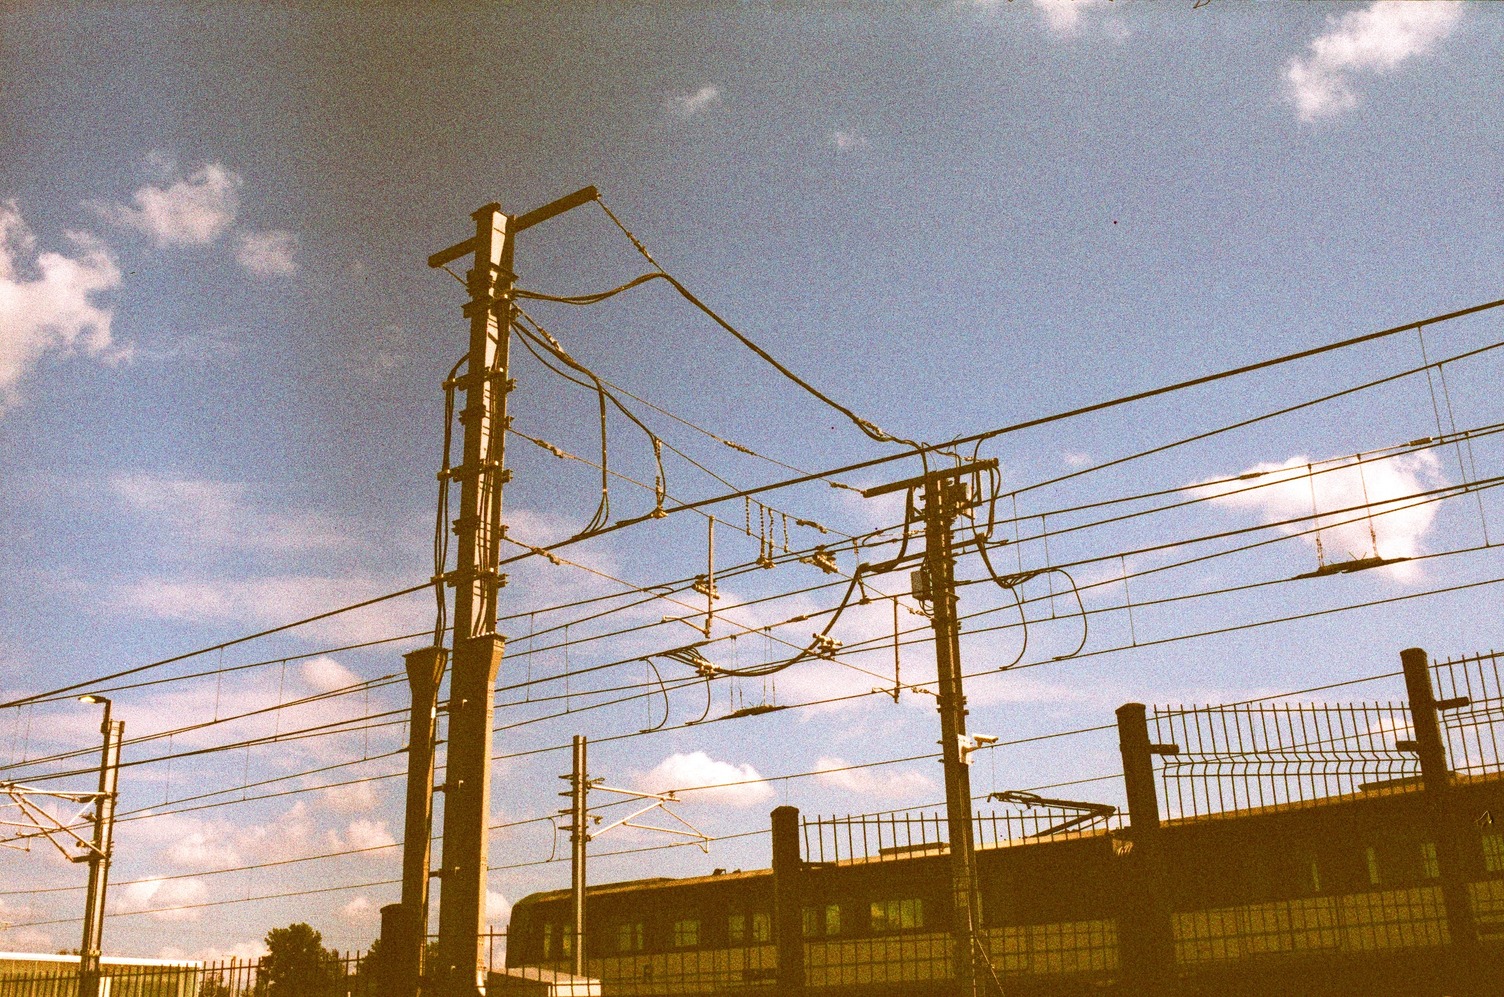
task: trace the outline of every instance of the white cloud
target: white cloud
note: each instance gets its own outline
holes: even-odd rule
[[[1034,6],[1038,9],[1051,33],[1063,37],[1075,35],[1080,29],[1083,8],[1099,4],[1103,0],[1033,0]]]
[[[201,913],[199,909],[181,909],[187,906],[206,902],[209,898],[208,886],[200,879],[183,879],[151,879],[135,882],[123,887],[124,899],[122,911],[149,910],[155,911],[150,917],[158,921],[175,922],[197,920]]]
[[[844,791],[871,797],[898,799],[933,790],[934,782],[917,771],[862,768],[848,769],[849,761],[833,756],[820,756],[815,765],[815,770],[821,773],[816,779],[821,783]]]
[[[1031,6],[1038,12],[1050,34],[1061,39],[1073,37],[1081,32],[1083,25],[1083,12],[1090,7],[1104,9],[1109,0],[1032,0]],[[1111,40],[1121,43],[1127,39],[1131,33],[1127,26],[1115,20],[1102,23],[1102,29]],[[970,0],[971,6],[985,10],[991,10],[1012,5],[1013,0]]]
[[[830,135],[830,144],[839,151],[857,151],[870,147],[870,142],[866,137],[853,130],[836,129]]]
[[[485,921],[490,924],[504,924],[510,919],[511,905],[502,893],[487,889],[485,899]]]
[[[1356,73],[1383,73],[1391,71],[1409,58],[1427,53],[1451,32],[1463,12],[1463,3],[1439,2],[1416,3],[1409,0],[1379,0],[1363,10],[1350,11],[1339,18],[1328,18],[1328,30],[1311,41],[1306,54],[1289,60],[1284,73],[1288,95],[1302,121],[1311,121],[1349,109],[1359,102],[1350,77]]]
[[[169,861],[180,867],[200,868],[234,865],[239,859],[239,853],[219,834],[201,829],[195,829],[184,833],[170,844],[165,853]]]
[[[95,296],[120,286],[122,276],[109,249],[94,237],[80,232],[66,233],[78,252],[73,258],[56,252],[43,252],[35,257],[32,280],[22,276],[23,261],[35,251],[35,237],[21,216],[15,200],[0,202],[0,412],[16,402],[16,385],[44,354],[80,348],[89,354],[115,360],[127,354],[114,346],[111,334],[112,310],[98,304]]]
[[[684,119],[688,119],[722,103],[722,94],[717,86],[708,84],[691,93],[676,95],[670,99],[669,105],[674,114]]]
[[[306,685],[319,692],[327,692],[355,685],[360,681],[358,676],[332,657],[325,655],[305,661],[300,668],[301,677]]]
[[[738,807],[751,807],[774,798],[774,790],[750,764],[737,765],[712,759],[703,750],[686,754],[677,752],[666,758],[650,771],[637,776],[636,785],[643,790],[658,793],[682,789],[698,790],[684,798]],[[700,790],[699,787],[717,787]]]
[[[357,819],[349,824],[344,837],[345,848],[354,849],[380,848],[395,845],[395,840],[388,830],[384,821],[376,821],[365,819]]]
[[[166,186],[144,186],[133,194],[130,205],[106,204],[93,205],[104,217],[118,224],[144,233],[158,246],[183,245],[206,245],[215,241],[232,226],[238,210],[238,190],[243,183],[240,175],[217,163],[209,163],[186,177],[179,177]]]
[[[111,490],[129,512],[150,520],[154,531],[168,531],[182,539],[191,540],[194,548],[261,550],[280,553],[318,551],[347,548],[353,543],[347,526],[318,513],[288,508],[288,503],[258,500],[245,485],[233,482],[173,477],[149,473],[117,474],[108,481]]]
[[[238,623],[264,626],[284,623],[307,615],[311,609],[334,607],[362,601],[398,587],[395,582],[367,577],[287,574],[252,578],[183,579],[178,577],[148,576],[123,583],[107,596],[108,608],[120,613],[141,613],[159,619],[191,623]],[[311,639],[363,640],[390,637],[393,632],[416,631],[432,620],[432,607],[418,599],[388,602],[331,617],[299,629]]]
[[[1061,454],[1061,460],[1069,467],[1073,469],[1080,469],[1088,466],[1093,462],[1090,454],[1078,451],[1068,451]]]
[[[369,922],[378,915],[377,908],[370,898],[364,895],[357,895],[339,909],[339,915],[343,920],[359,923]]]
[[[295,255],[298,249],[298,238],[294,233],[284,230],[269,230],[243,233],[238,237],[236,258],[248,271],[259,276],[283,276],[293,274],[297,269]]]
[[[266,943],[258,941],[233,941],[229,944],[216,944],[187,952],[172,946],[162,946],[156,953],[156,959],[198,959],[203,962],[229,962],[231,958],[239,962],[253,962],[266,954]]]
[[[1375,551],[1385,558],[1410,557],[1421,553],[1438,508],[1437,503],[1408,504],[1403,497],[1444,485],[1437,459],[1427,451],[1361,464],[1352,464],[1308,474],[1308,457],[1295,456],[1281,464],[1262,464],[1251,467],[1236,481],[1193,487],[1192,494],[1214,494],[1213,504],[1226,508],[1255,510],[1266,523],[1311,515],[1314,508],[1319,517],[1321,546],[1327,563],[1372,556]],[[1305,531],[1318,524],[1306,521],[1279,528],[1289,534]],[[1372,504],[1372,518],[1356,512],[1338,513],[1334,511],[1365,505]],[[1389,569],[1398,577],[1414,576],[1415,568],[1402,565]],[[1315,549],[1318,534],[1309,532],[1300,539]]]
[[[369,782],[362,782],[349,785],[332,787],[321,791],[324,808],[339,813],[357,813],[368,812],[376,808],[381,802],[380,795],[373,784]]]

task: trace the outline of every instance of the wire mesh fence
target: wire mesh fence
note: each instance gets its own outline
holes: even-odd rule
[[[376,997],[382,990],[374,960],[358,954],[344,954],[296,964],[271,965],[264,960],[231,960],[215,962],[184,961],[180,963],[103,961],[100,971],[99,997]],[[4,960],[0,965],[0,997],[76,997],[80,989],[78,958],[34,958]]]
[[[1504,685],[1501,681],[1498,653],[1491,652],[1433,663],[1431,671],[1434,691],[1439,705],[1443,733],[1452,771],[1467,775],[1476,775],[1500,770],[1500,740],[1498,726],[1504,719]]]
[[[946,815],[938,813],[907,812],[894,813],[817,817],[800,822],[804,861],[823,864],[865,860],[892,860],[945,852],[949,834]],[[1040,805],[1016,812],[972,813],[975,847],[988,848],[1029,841],[1093,835],[1121,828],[1124,816],[1111,807],[1080,808],[1065,806]]]
[[[1151,737],[1161,755],[1160,774],[1165,815],[1173,819],[1301,803],[1370,790],[1419,788],[1420,774],[1409,703],[1373,702],[1342,705],[1308,704],[1160,707],[1151,716]],[[1496,651],[1432,663],[1430,671],[1451,770],[1462,775],[1479,775],[1500,770],[1500,725],[1504,723],[1504,683]]]
[[[1407,704],[1390,702],[1346,705],[1302,704],[1173,707],[1157,708],[1151,717],[1151,735],[1163,760],[1160,769],[1165,817],[1194,817],[1241,810],[1297,804],[1379,788],[1406,788],[1418,782],[1420,770],[1415,753],[1403,745],[1414,738]]]

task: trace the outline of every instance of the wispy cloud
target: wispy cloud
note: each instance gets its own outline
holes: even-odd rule
[[[1409,0],[1379,0],[1368,7],[1328,19],[1328,30],[1311,41],[1307,53],[1289,60],[1284,73],[1288,95],[1301,120],[1309,122],[1354,108],[1359,100],[1351,77],[1362,73],[1379,74],[1390,72],[1411,58],[1428,53],[1452,31],[1464,11],[1464,3],[1435,1],[1420,3]]]
[[[816,779],[823,784],[848,792],[870,797],[889,799],[900,799],[931,791],[935,788],[932,780],[912,769],[897,770],[862,768],[850,768],[850,763],[839,757],[821,756],[816,763],[815,770],[821,774]]]
[[[334,786],[320,791],[321,806],[327,811],[339,813],[367,812],[375,809],[381,802],[380,795],[371,782],[358,782],[348,785]]]
[[[351,849],[367,849],[382,848],[395,845],[395,839],[388,829],[385,822],[366,819],[357,819],[350,823],[341,838],[334,832],[330,832],[330,841],[333,846]]]
[[[158,184],[147,184],[134,191],[128,203],[93,201],[88,204],[101,216],[114,224],[142,233],[157,247],[206,246],[225,240],[232,243],[235,260],[250,273],[262,277],[287,276],[297,272],[298,235],[285,229],[247,229],[237,224],[240,211],[240,193],[245,181],[241,174],[219,162],[210,162],[185,175],[170,155],[157,150],[147,157],[148,165],[164,178]]]
[[[485,897],[485,918],[487,923],[495,925],[506,924],[509,920],[512,906],[501,892],[487,889]]]
[[[1070,38],[1080,33],[1083,23],[1083,11],[1089,8],[1105,6],[1108,0],[1032,0],[1031,5],[1041,17],[1048,32],[1058,38]],[[1013,0],[970,0],[973,7],[985,10],[997,9],[1011,4]],[[1127,36],[1127,29],[1118,24],[1109,32],[1120,41]]]
[[[672,113],[681,118],[686,119],[692,118],[723,103],[722,92],[718,86],[707,84],[692,92],[675,95],[669,99],[669,107]]]
[[[151,879],[134,882],[123,887],[124,899],[118,902],[117,913],[152,909],[151,919],[167,922],[196,921],[203,912],[194,906],[210,899],[208,887],[202,880],[194,878],[181,879]]]
[[[829,144],[839,151],[846,152],[862,150],[870,147],[870,141],[858,131],[838,129],[830,133]]]
[[[238,209],[238,191],[244,182],[239,174],[218,163],[210,163],[185,176],[180,176],[163,186],[145,185],[134,193],[129,204],[96,203],[92,206],[104,217],[115,223],[144,233],[158,246],[187,245],[206,245],[214,242],[234,224]]]
[[[339,915],[343,920],[358,924],[364,924],[375,920],[378,915],[377,907],[368,896],[361,894],[354,897],[339,908]]]
[[[348,547],[352,541],[347,527],[313,511],[289,511],[284,504],[264,500],[243,483],[180,477],[141,472],[115,475],[109,481],[109,488],[127,511],[149,522],[154,529],[214,550],[238,549],[282,553],[323,551]]]
[[[298,247],[298,239],[294,233],[279,229],[263,231],[242,233],[238,239],[236,258],[248,271],[259,276],[285,276],[296,272],[297,267],[295,257]]]
[[[1304,522],[1281,528],[1288,533],[1304,532],[1319,524],[1321,531],[1304,533],[1300,540],[1315,549],[1318,539],[1328,563],[1377,555],[1388,558],[1411,557],[1423,552],[1425,540],[1438,512],[1436,503],[1416,504],[1406,497],[1444,484],[1436,458],[1425,451],[1360,465],[1352,464],[1324,470],[1319,465],[1312,474],[1306,456],[1295,456],[1280,464],[1266,463],[1247,469],[1236,481],[1194,487],[1192,495],[1214,494],[1213,504],[1224,508],[1254,510],[1266,523],[1318,514],[1318,523]],[[1414,576],[1415,568],[1401,565],[1387,570],[1400,577]],[[1334,511],[1368,505],[1372,515]]]
[[[345,575],[333,576],[289,574],[249,578],[184,578],[176,576],[146,576],[118,585],[107,598],[108,607],[117,612],[197,625],[227,623],[273,626],[307,616],[309,612],[363,601],[398,587],[395,583],[362,576]],[[334,639],[354,641],[389,637],[396,633],[420,630],[432,617],[431,604],[410,600],[380,604],[358,612],[344,613],[299,629],[309,640]]]
[[[36,239],[13,200],[0,202],[0,413],[18,401],[17,385],[45,354],[81,348],[86,353],[109,360],[127,355],[114,344],[111,332],[113,312],[97,300],[98,296],[121,285],[121,273],[110,250],[94,236],[79,232],[66,233],[76,250],[74,257],[51,251],[35,255]]]
[[[1039,11],[1051,33],[1061,37],[1068,37],[1079,33],[1081,26],[1083,9],[1100,4],[1104,0],[1033,0],[1033,5]]]
[[[327,692],[349,687],[359,682],[360,678],[332,657],[324,655],[305,661],[300,667],[300,673],[304,682],[318,692]]]
[[[750,764],[739,765],[714,759],[701,750],[686,754],[673,753],[648,772],[639,774],[635,780],[638,787],[645,791],[658,793],[681,789],[697,789],[687,798],[697,802],[711,802],[736,807],[749,807],[764,803],[775,795],[773,789]]]

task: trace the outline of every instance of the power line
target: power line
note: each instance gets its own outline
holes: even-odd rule
[[[1027,419],[978,433],[957,437],[943,444],[918,445],[912,453],[891,454],[663,508],[654,512],[671,515],[801,484],[828,479],[914,456],[940,452],[970,443],[978,444],[1001,436],[1105,410],[1386,338],[1394,335],[1479,313],[1504,305],[1503,298],[1252,363],[1046,415]],[[336,615],[431,588],[431,581],[210,646],[66,686],[0,703],[0,708],[16,707],[264,637]],[[661,517],[651,514],[611,522],[601,528],[547,545],[542,549],[551,551]],[[504,566],[534,555],[531,551],[500,561]]]

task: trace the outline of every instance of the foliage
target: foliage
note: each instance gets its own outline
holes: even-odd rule
[[[199,997],[232,997],[233,992],[231,987],[223,980],[215,976],[208,976],[200,981],[197,993]]]
[[[256,988],[259,997],[332,997],[343,992],[343,969],[337,953],[323,947],[321,934],[306,923],[298,922],[283,928],[272,929],[264,938],[269,953],[261,959]]]

